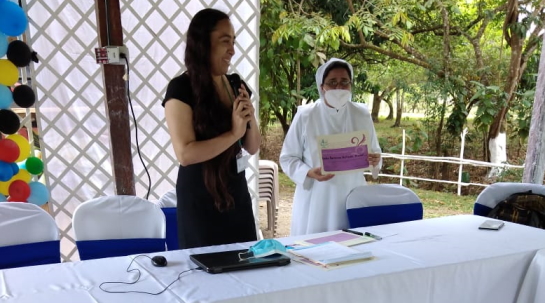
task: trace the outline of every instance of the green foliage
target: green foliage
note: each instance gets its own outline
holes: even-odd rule
[[[511,169],[501,169],[499,175],[496,180],[498,182],[513,182],[518,183],[522,182],[523,172],[525,172],[521,169],[515,168]],[[519,163],[518,165],[523,165],[523,163]]]
[[[485,133],[498,114],[501,107],[506,105],[507,95],[505,90],[509,72],[510,49],[506,48],[502,29],[505,17],[505,1],[477,0],[473,1],[451,0],[382,0],[352,1],[355,10],[352,14],[346,0],[309,0],[305,1],[261,0],[261,43],[260,54],[261,108],[260,115],[267,120],[272,117],[280,122],[287,129],[299,104],[305,99],[313,100],[318,97],[314,76],[316,67],[332,56],[347,59],[355,67],[354,101],[365,101],[365,93],[378,93],[403,88],[408,106],[425,110],[428,122],[423,125],[427,133],[445,130],[447,136],[437,138],[439,143],[446,142],[453,136],[457,136],[467,126],[472,127],[475,133]],[[511,107],[509,123],[518,136],[524,136],[527,130],[532,90],[524,76]],[[533,7],[520,4],[521,22],[509,24],[508,32],[526,39],[532,27],[544,20],[542,11],[532,12]],[[471,109],[476,109],[475,122],[468,126],[467,118]],[[449,24],[450,36],[444,37],[444,22]]]
[[[538,54],[534,54],[529,59],[527,68],[522,76],[521,81],[518,87],[508,118],[508,122],[512,131],[510,137],[525,141],[529,136],[532,108],[535,95],[535,88],[537,84],[537,74],[539,66],[539,59]]]
[[[412,153],[420,151],[428,139],[428,133],[423,129],[421,127],[419,123],[414,123],[410,129],[406,131],[405,140],[405,145],[406,153]],[[403,145],[403,137],[401,133],[396,139],[393,145],[386,148],[387,151],[393,153],[401,153]],[[381,145],[381,147],[391,143],[382,141],[384,142]]]
[[[471,97],[470,101],[477,100],[478,108],[477,107],[476,117],[474,121],[474,126],[479,130],[483,131],[487,129],[492,123],[500,108],[506,105],[506,100],[507,96],[505,92],[497,86],[485,86],[479,82],[471,81],[477,88],[475,94]]]

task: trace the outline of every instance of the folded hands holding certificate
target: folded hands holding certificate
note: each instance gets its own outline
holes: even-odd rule
[[[355,132],[321,136],[318,136],[317,141],[319,146],[321,166],[323,174],[333,174],[369,170],[374,166],[378,165],[380,158],[380,154],[368,150],[368,140],[369,136],[366,131],[357,131]]]

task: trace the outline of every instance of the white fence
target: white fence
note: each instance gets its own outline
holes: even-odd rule
[[[501,169],[511,169],[509,168],[523,169],[525,166],[518,165],[514,165],[503,163],[498,164],[487,162],[465,159],[463,157],[465,145],[465,137],[467,133],[467,128],[461,133],[461,140],[460,157],[445,157],[429,156],[407,155],[405,153],[406,135],[403,129],[402,146],[401,154],[382,153],[382,158],[391,158],[401,160],[400,175],[383,174],[379,174],[379,176],[398,178],[400,179],[400,184],[401,186],[404,180],[413,180],[433,182],[439,183],[456,184],[458,188],[457,191],[457,195],[461,195],[461,187],[471,185],[486,187],[488,184],[465,182],[462,181],[463,169],[463,165],[468,165],[486,167],[497,167]],[[441,180],[417,177],[405,176],[404,173],[405,160],[414,160],[432,162],[459,164],[458,181]]]

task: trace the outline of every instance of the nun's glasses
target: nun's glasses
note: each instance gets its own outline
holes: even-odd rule
[[[324,83],[329,87],[335,88],[339,86],[340,84],[340,87],[344,88],[348,87],[351,83],[351,81],[349,80],[344,80],[339,82],[336,80],[332,80]]]

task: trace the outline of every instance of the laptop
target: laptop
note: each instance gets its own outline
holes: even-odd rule
[[[267,257],[259,258],[253,258],[244,260],[240,260],[239,253],[249,251],[246,249],[241,250],[225,251],[211,253],[195,254],[190,255],[190,260],[200,267],[204,271],[214,274],[226,272],[259,268],[277,266],[283,266],[287,265],[292,261],[289,257],[279,254],[272,255]]]

